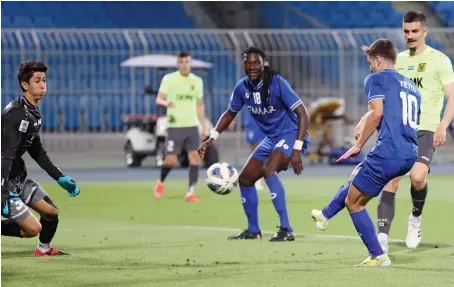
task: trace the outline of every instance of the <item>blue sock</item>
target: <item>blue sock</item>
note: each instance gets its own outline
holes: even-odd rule
[[[288,230],[293,231],[290,225],[288,213],[287,209],[286,198],[285,190],[282,182],[276,174],[272,176],[265,179],[266,184],[269,188],[271,194],[271,198],[276,211],[278,213],[280,220],[280,227],[290,229]]]
[[[357,231],[367,248],[369,253],[372,257],[376,257],[382,255],[384,253],[379,243],[375,230],[375,226],[366,209],[353,213],[349,213],[354,224]]]
[[[241,200],[243,204],[244,210],[248,220],[248,231],[254,233],[259,233],[260,229],[258,219],[258,196],[257,191],[254,185],[249,187],[240,186],[241,196]]]
[[[334,216],[340,211],[345,208],[345,200],[347,196],[349,187],[351,182],[349,181],[339,189],[330,202],[327,206],[323,208],[322,212],[324,216],[328,219],[332,218]]]

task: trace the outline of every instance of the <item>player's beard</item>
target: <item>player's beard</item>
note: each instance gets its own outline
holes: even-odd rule
[[[415,54],[418,47],[418,45],[417,45],[410,47],[410,44],[417,43],[417,41],[415,40],[414,41],[408,42],[407,43],[408,49],[409,47],[410,55],[414,55]]]

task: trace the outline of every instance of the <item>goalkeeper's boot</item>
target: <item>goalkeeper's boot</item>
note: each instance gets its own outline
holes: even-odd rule
[[[185,201],[188,202],[200,202],[199,196],[198,198],[195,194],[191,193],[191,194],[185,196]]]
[[[155,186],[154,193],[155,198],[159,199],[160,198],[162,197],[164,190],[164,183],[163,183],[159,181],[157,181]]]
[[[261,232],[255,233],[249,232],[247,229],[237,235],[227,237],[227,239],[233,240],[246,239],[259,239],[259,240],[263,239],[263,236]]]
[[[269,240],[273,242],[288,241],[293,241],[295,240],[295,236],[293,232],[290,229],[279,227],[279,229],[275,235]]]
[[[364,261],[359,264],[355,265],[355,267],[387,267],[391,265],[391,261],[386,253],[384,254],[374,258],[370,256],[364,260]]]
[[[321,231],[325,231],[327,227],[328,223],[328,221],[323,214],[321,210],[314,209],[311,213],[312,218],[315,222],[316,226],[317,229]]]
[[[66,255],[70,255],[70,254],[59,250],[55,248],[51,248],[46,252],[42,252],[35,248],[34,255],[39,257],[42,256],[57,256]]]

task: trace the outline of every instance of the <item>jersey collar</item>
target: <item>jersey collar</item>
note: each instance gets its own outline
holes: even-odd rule
[[[263,83],[263,80],[261,80],[255,87],[252,82],[248,79],[248,82],[250,86],[254,89],[258,89],[262,87]]]
[[[25,96],[22,95],[20,99],[23,104],[24,104],[25,108],[30,109],[36,109],[37,107],[30,103]]]

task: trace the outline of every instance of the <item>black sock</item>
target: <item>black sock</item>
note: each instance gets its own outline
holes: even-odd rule
[[[4,236],[17,237],[22,238],[21,234],[21,230],[20,226],[16,223],[14,222],[6,223],[6,221],[4,220],[2,220],[1,225],[1,235]]]
[[[160,181],[163,183],[169,173],[172,168],[173,167],[169,167],[163,166],[161,168]]]
[[[381,194],[380,200],[377,208],[378,220],[377,219],[379,233],[383,233],[388,234],[395,214],[395,193],[383,190]]]
[[[421,216],[425,202],[428,190],[428,185],[427,182],[423,189],[419,191],[411,187],[411,193],[413,205],[413,209],[412,212],[413,216],[417,217]]]
[[[190,187],[196,184],[198,180],[199,170],[199,166],[197,165],[190,165],[189,170],[189,185]]]
[[[39,241],[44,244],[49,244],[52,240],[56,232],[59,220],[57,215],[57,217],[52,217],[50,221],[45,219],[44,220],[41,216],[40,222],[42,227],[42,229],[39,236]]]

